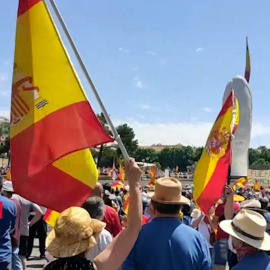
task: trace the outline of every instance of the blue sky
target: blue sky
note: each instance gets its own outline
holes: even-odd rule
[[[174,144],[178,143],[194,145],[203,145],[220,108],[223,94],[227,82],[236,75],[243,75],[245,64],[245,36],[249,37],[252,70],[250,84],[253,97],[253,125],[252,146],[256,148],[259,144],[270,146],[270,108],[269,104],[270,86],[268,79],[270,75],[270,1],[239,0],[235,1],[199,0],[166,1],[146,0],[91,1],[85,0],[55,0],[107,109],[116,125],[127,122],[134,128],[140,143],[146,145],[157,143]],[[9,111],[16,17],[18,0],[10,0],[1,2],[0,17],[0,30],[1,34],[0,53],[0,114],[8,115]],[[87,85],[82,78],[85,89],[95,110],[99,112]]]

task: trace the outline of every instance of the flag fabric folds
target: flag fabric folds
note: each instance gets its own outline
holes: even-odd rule
[[[41,0],[20,0],[19,5],[17,22],[15,54],[13,76],[11,111],[11,126],[10,130],[11,148],[11,172],[15,191],[24,197],[38,204],[60,212],[69,206],[80,205],[89,197],[97,181],[98,173],[89,148],[98,145],[114,141],[111,137],[105,132],[86,98],[79,80],[61,40],[53,21],[46,7],[45,3]]]
[[[250,79],[251,70],[251,67],[250,56],[248,42],[248,38],[246,38],[246,61],[245,74],[245,78],[248,83]]]
[[[194,199],[200,209],[207,215],[209,209],[216,203],[216,201],[222,197],[222,193],[228,177],[228,173],[231,160],[231,149],[230,145],[233,134],[236,130],[239,120],[239,110],[237,98],[234,95],[234,91],[232,90],[221,110],[213,126],[204,149],[201,157],[196,167],[194,175]]]

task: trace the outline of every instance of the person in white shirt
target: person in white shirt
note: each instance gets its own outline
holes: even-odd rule
[[[82,206],[82,208],[83,208],[88,212],[92,219],[103,220],[104,215],[105,211],[105,205],[101,197],[93,196],[88,199]],[[99,235],[96,240],[97,244],[89,250],[87,254],[86,255],[86,259],[93,261],[96,256],[98,255],[112,242],[113,238],[110,232],[109,232],[104,228]],[[50,262],[56,259],[48,252],[46,252],[46,259],[49,263]]]
[[[191,219],[192,217],[191,223],[191,227],[192,227],[202,234],[206,241],[207,242],[210,253],[212,256],[213,251],[213,247],[211,243],[210,242],[210,238],[211,234],[213,231],[207,217],[201,211],[197,209],[194,209],[191,214]]]
[[[93,196],[88,199],[82,206],[82,208],[83,208],[88,212],[92,219],[96,219],[102,221],[104,217],[105,211],[105,205],[101,197]],[[86,255],[87,259],[92,261],[98,255],[111,243],[113,239],[111,234],[105,229],[103,229],[96,240],[97,241],[97,245],[90,249]]]

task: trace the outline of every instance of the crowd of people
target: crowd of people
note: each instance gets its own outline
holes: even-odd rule
[[[39,240],[40,257],[47,260],[44,270],[71,270],[75,269],[118,270],[162,270],[166,269],[201,270],[225,270],[226,268],[236,270],[270,270],[270,259],[268,251],[270,250],[270,223],[269,204],[270,192],[267,188],[256,192],[250,188],[234,190],[231,186],[226,186],[222,197],[206,214],[197,208],[192,198],[192,187],[183,188],[180,181],[172,177],[164,177],[157,180],[154,187],[140,187],[141,170],[133,160],[125,164],[125,171],[128,184],[121,189],[112,188],[111,184],[97,184],[92,194],[81,207],[70,207],[61,213],[54,227],[50,228],[43,219],[46,209],[24,199],[13,190],[12,182],[0,178],[2,217],[0,221],[0,270],[26,270],[26,261],[31,255],[34,237],[38,233]]]

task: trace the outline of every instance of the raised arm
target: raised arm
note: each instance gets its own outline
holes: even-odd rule
[[[139,187],[139,183],[141,176],[141,171],[135,161],[131,160],[125,164],[126,170],[126,174],[130,189],[129,188],[130,200],[129,209],[127,223],[127,228],[121,232],[105,250],[94,259],[95,268],[98,270],[118,270],[130,252],[137,239],[141,227],[142,209],[142,202]]]
[[[225,205],[224,214],[226,220],[230,220],[233,219],[234,211],[234,193],[231,187],[230,186],[226,186],[225,191],[227,197]]]

